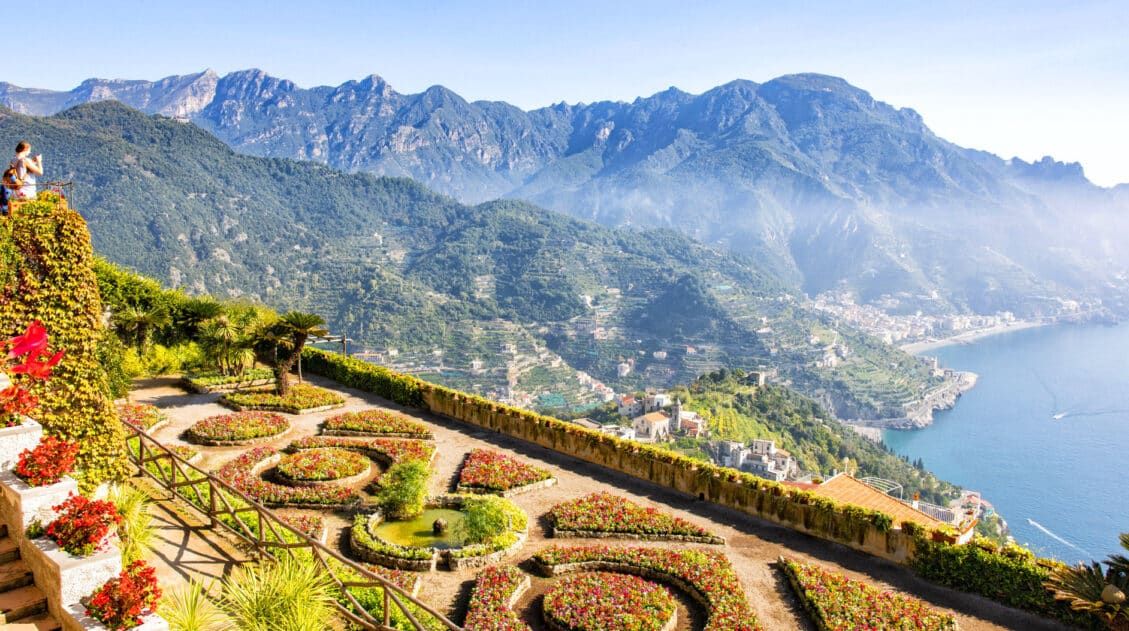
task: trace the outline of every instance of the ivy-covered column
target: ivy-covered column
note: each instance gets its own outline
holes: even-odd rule
[[[36,201],[22,205],[10,220],[0,223],[0,309],[0,337],[18,333],[30,321],[41,320],[49,332],[53,348],[66,350],[49,383],[37,387],[40,403],[37,413],[46,433],[80,444],[77,476],[83,489],[88,491],[104,481],[122,478],[127,468],[124,434],[109,394],[105,372],[97,358],[97,345],[103,329],[101,300],[93,267],[94,261],[89,231],[83,218],[54,193],[41,193]]]

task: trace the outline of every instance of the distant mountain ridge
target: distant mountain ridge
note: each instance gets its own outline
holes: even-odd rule
[[[695,96],[674,88],[632,101],[552,106],[527,112],[504,102],[469,101],[438,85],[417,94],[399,94],[377,75],[331,87],[303,88],[255,69],[222,75],[209,71],[151,82],[90,79],[68,93],[33,90],[0,83],[0,103],[22,113],[46,115],[86,101],[114,99],[147,112],[191,120],[237,150],[254,155],[312,160],[343,170],[409,177],[470,204],[499,197],[519,198],[608,225],[665,226],[755,257],[766,269],[813,294],[835,289],[853,290],[863,302],[881,302],[899,311],[958,312],[1014,311],[1023,317],[1052,313],[1060,299],[1120,300],[1129,266],[1129,254],[1112,235],[1129,235],[1129,194],[1089,184],[1080,166],[1046,159],[1032,163],[959,147],[934,135],[914,110],[893,108],[840,78],[814,74],[787,75],[761,84],[738,79]]]

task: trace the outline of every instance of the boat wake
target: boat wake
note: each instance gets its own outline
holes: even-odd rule
[[[1042,525],[1032,519],[1028,518],[1027,522],[1034,527],[1053,539],[1073,549],[1083,553],[1092,558],[1094,555],[1088,551],[1059,536]]]

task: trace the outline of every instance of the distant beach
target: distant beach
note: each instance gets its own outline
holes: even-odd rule
[[[960,333],[951,337],[933,340],[933,339],[915,342],[899,346],[901,350],[911,354],[917,354],[949,346],[960,344],[966,344],[984,338],[1005,333],[1046,326],[1050,323],[1031,321],[1016,321],[987,328],[968,331]]]

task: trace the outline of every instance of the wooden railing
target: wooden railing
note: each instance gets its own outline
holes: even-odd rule
[[[123,423],[126,429],[128,454],[140,475],[146,475],[210,520],[213,527],[222,527],[250,545],[257,554],[276,560],[282,554],[312,562],[326,574],[340,590],[342,599],[335,603],[340,613],[350,621],[367,630],[393,631],[393,606],[402,616],[402,620],[418,631],[429,631],[418,619],[420,612],[432,617],[443,627],[452,631],[461,631],[461,628],[387,579],[348,559],[285,522],[270,510],[228,484],[186,461],[139,428]],[[377,588],[383,591],[383,605],[380,619],[368,612],[349,589]]]

